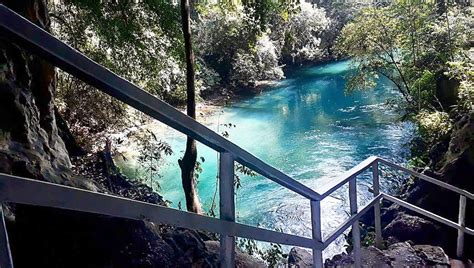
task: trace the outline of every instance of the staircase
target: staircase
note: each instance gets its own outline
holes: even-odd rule
[[[356,267],[362,267],[359,218],[373,208],[375,215],[376,247],[381,247],[382,243],[380,212],[380,204],[383,199],[394,203],[458,230],[457,247],[457,256],[463,256],[464,234],[474,235],[474,230],[465,226],[466,199],[474,199],[473,194],[435,179],[374,156],[368,158],[335,179],[324,191],[316,192],[253,155],[201,124],[90,59],[4,6],[0,5],[0,34],[30,51],[39,55],[53,64],[74,76],[151,117],[193,138],[220,153],[219,175],[220,219],[214,218],[123,198],[0,173],[0,203],[14,203],[48,207],[93,213],[128,219],[141,220],[187,228],[203,230],[220,234],[220,259],[221,267],[235,267],[235,237],[239,237],[307,248],[311,249],[314,267],[323,267],[322,251],[348,228],[352,226],[354,263]],[[312,236],[310,238],[268,230],[235,222],[234,177],[234,165],[235,161],[307,199],[311,207]],[[381,191],[379,184],[379,165],[383,165],[394,170],[401,171],[454,192],[460,195],[458,222],[454,222],[413,205]],[[350,217],[328,236],[323,237],[321,231],[321,201],[346,184],[349,184]],[[357,176],[368,169],[372,172],[374,196],[364,207],[358,208],[356,182]],[[0,209],[0,267],[13,267],[13,263],[2,209]]]

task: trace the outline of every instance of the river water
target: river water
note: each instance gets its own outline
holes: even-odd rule
[[[321,189],[339,175],[371,155],[377,155],[404,164],[409,154],[407,147],[413,132],[410,124],[399,121],[399,115],[385,103],[388,99],[398,96],[388,81],[381,80],[375,89],[349,94],[344,94],[345,76],[349,70],[349,61],[342,61],[305,68],[293,72],[271,89],[259,95],[235,103],[228,107],[220,108],[213,114],[204,118],[203,122],[218,133],[228,132],[230,140],[301,182],[315,190]],[[236,201],[237,221],[248,224],[305,236],[311,236],[309,202],[266,178],[241,176],[241,187],[237,190]],[[172,202],[171,206],[178,207],[179,202],[185,208],[177,159],[182,156],[185,146],[185,136],[164,127],[162,138],[172,146],[174,153],[165,159],[159,179],[163,196]],[[204,158],[198,184],[199,195],[205,209],[208,210],[215,192],[217,153],[205,146],[198,143],[198,156]],[[343,188],[322,202],[322,222],[323,236],[333,230],[348,217],[349,206],[347,188]],[[372,196],[367,187],[370,185],[370,177],[363,173],[358,181],[359,205],[363,204]],[[342,250],[345,242],[343,238],[339,238],[324,253],[327,258]],[[385,182],[383,187],[390,187],[390,183]]]

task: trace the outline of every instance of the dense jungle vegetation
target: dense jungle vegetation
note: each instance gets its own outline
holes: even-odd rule
[[[196,60],[196,91],[199,100],[231,100],[235,94],[246,94],[256,91],[262,81],[277,80],[284,77],[284,69],[301,65],[347,57],[351,58],[356,72],[349,79],[347,91],[371,89],[381,75],[391,80],[402,96],[387,105],[395,105],[405,114],[405,118],[418,123],[420,138],[413,145],[415,165],[428,164],[427,152],[430,147],[448,134],[454,122],[473,109],[473,64],[472,60],[473,22],[472,7],[451,3],[429,3],[413,1],[399,1],[389,4],[352,3],[345,4],[329,3],[317,4],[295,1],[267,1],[217,2],[197,1],[192,4],[191,18]],[[184,105],[186,98],[186,84],[183,41],[180,23],[179,5],[166,1],[132,1],[104,2],[74,0],[70,1],[51,1],[49,5],[53,33],[95,60],[173,105]],[[160,154],[173,151],[150,131],[138,127],[149,119],[130,111],[122,104],[64,73],[60,72],[58,82],[57,105],[79,143],[86,148],[98,150],[113,133],[127,132],[127,137],[137,139],[144,154],[154,156],[140,159],[142,164],[154,170],[158,169]]]
[[[212,4],[198,1],[194,3],[192,13],[192,32],[196,57],[196,90],[200,99],[211,99],[217,95],[226,96],[238,90],[252,90],[258,82],[265,80],[278,80],[284,76],[283,67],[287,64],[300,64],[329,58],[330,43],[324,38],[330,31],[331,22],[325,9],[306,3],[300,4],[293,2],[281,4],[271,1],[238,4],[226,3]],[[124,1],[105,3],[90,1],[61,1],[50,4],[53,33],[87,55],[155,95],[174,105],[183,105],[186,99],[185,82],[184,48],[180,24],[179,6],[163,1]],[[127,122],[126,107],[61,72],[58,84],[57,100],[61,111],[81,143],[89,148],[95,146],[89,142],[91,137],[103,137],[112,132],[128,128],[133,122]],[[94,143],[102,139],[94,139]]]

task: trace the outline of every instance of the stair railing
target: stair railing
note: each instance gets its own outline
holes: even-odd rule
[[[473,199],[473,194],[458,188],[376,157],[370,157],[340,176],[321,194],[311,189],[263,161],[196,121],[88,58],[84,55],[4,6],[0,4],[0,28],[1,38],[8,38],[29,51],[42,57],[74,76],[134,108],[206,145],[220,153],[219,168],[220,219],[186,212],[162,206],[69,187],[0,173],[0,203],[15,203],[71,210],[137,220],[143,220],[186,228],[203,230],[220,234],[220,267],[235,267],[235,237],[240,237],[263,241],[309,248],[313,253],[313,262],[315,267],[323,267],[322,251],[352,225],[353,251],[356,267],[361,267],[359,218],[373,207],[375,214],[376,246],[381,247],[382,241],[380,214],[380,203],[382,199],[389,200],[432,219],[452,227],[458,229],[458,252],[462,255],[464,234],[474,235],[474,231],[464,225],[466,198]],[[312,232],[312,238],[278,232],[235,222],[234,175],[234,165],[235,161],[290,190],[310,200]],[[383,164],[461,194],[459,218],[458,224],[384,193],[380,193],[378,166],[379,162]],[[349,182],[350,217],[339,227],[324,239],[321,230],[321,200]],[[372,169],[374,196],[361,210],[357,206],[356,176],[370,168]],[[0,268],[14,267],[2,207],[0,207]]]

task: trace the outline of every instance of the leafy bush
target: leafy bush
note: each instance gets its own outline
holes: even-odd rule
[[[248,52],[240,51],[237,53],[232,65],[232,74],[231,81],[238,85],[242,85],[247,86],[261,80],[277,80],[283,78],[284,76],[282,68],[278,64],[278,52],[274,42],[270,40],[268,34],[263,34],[258,40],[255,46],[255,48]]]
[[[222,77],[223,82],[230,82],[237,86],[242,85],[246,86],[261,80],[282,79],[283,73],[279,62],[300,63],[319,59],[324,55],[321,46],[321,39],[330,25],[330,21],[327,17],[325,10],[315,5],[303,2],[298,5],[290,4],[268,5],[269,10],[263,11],[254,7],[263,8],[259,5],[241,6],[230,6],[223,4],[214,4],[200,5],[198,9],[199,15],[195,29],[198,42],[196,45],[199,56]]]
[[[437,141],[443,136],[449,133],[452,128],[452,123],[450,119],[449,114],[445,112],[435,111],[431,112],[426,110],[423,110],[418,113],[416,117],[418,124],[420,133],[429,143],[433,144]]]
[[[103,133],[109,133],[112,129],[117,130],[121,130],[129,124],[127,120],[127,110],[124,104],[89,85],[63,72],[58,72],[58,88],[56,94],[56,106],[65,120],[67,121],[70,129],[79,145],[88,150],[93,150],[100,149],[105,143],[108,136]]]
[[[300,11],[291,16],[286,24],[281,26],[285,27],[285,41],[283,49],[283,57],[289,62],[296,63],[300,63],[317,59],[323,56],[323,50],[321,46],[321,38],[326,29],[328,29],[330,25],[330,21],[326,14],[325,10],[307,2],[302,2],[300,5]]]
[[[230,7],[223,4],[210,4],[206,5],[200,5],[197,7],[198,13],[198,18],[197,23],[194,29],[195,40],[199,40],[196,44],[197,55],[203,59],[208,65],[216,71],[226,83],[230,80],[233,61],[239,51],[248,51],[255,45],[257,33],[259,32],[259,27],[253,16],[245,12],[242,7]]]
[[[59,38],[109,69],[131,81],[153,94],[174,104],[184,103],[185,98],[184,89],[185,81],[181,58],[182,50],[179,11],[176,6],[164,1],[124,1],[102,2],[82,0],[61,1],[48,1],[50,13],[52,33]],[[74,135],[84,147],[94,149],[103,145],[103,141],[112,133],[119,132],[133,125],[125,105],[75,78],[59,71],[57,87],[56,102],[60,113],[64,116]]]
[[[455,110],[459,113],[466,113],[474,109],[474,62],[467,60],[465,61],[449,62],[449,70],[444,74],[461,82],[458,89],[458,104]]]
[[[281,244],[270,243],[269,247],[264,249],[260,248],[255,240],[243,238],[238,238],[236,242],[238,247],[243,251],[249,255],[260,259],[264,260],[268,267],[279,267],[286,262],[287,257],[288,259],[288,254],[284,253]]]

